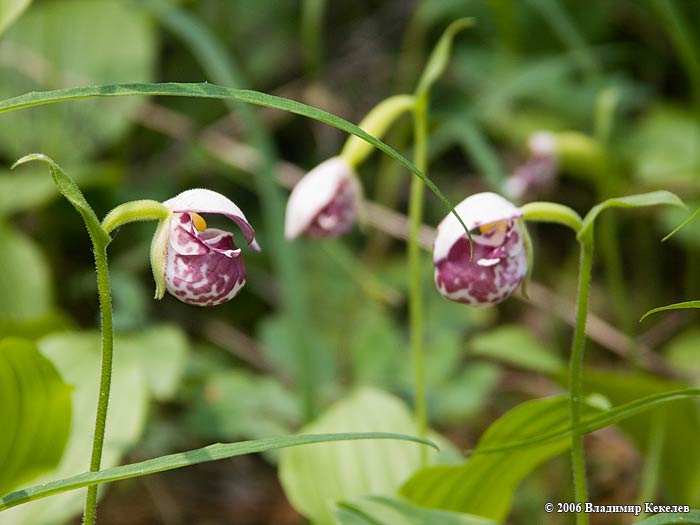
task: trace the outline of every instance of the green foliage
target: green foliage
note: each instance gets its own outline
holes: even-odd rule
[[[578,234],[579,239],[584,239],[592,233],[594,222],[598,215],[603,211],[610,208],[632,208],[662,205],[668,205],[680,207],[685,207],[682,201],[677,196],[670,192],[666,191],[658,191],[648,193],[608,199],[592,208],[585,216],[580,230]]]
[[[650,315],[661,312],[665,311],[683,309],[689,309],[700,308],[700,300],[695,300],[691,301],[687,301],[664,306],[654,308],[645,313],[640,320],[641,322]]]
[[[0,0],[0,35],[15,21],[30,4],[32,0]]]
[[[65,101],[105,97],[119,97],[141,95],[184,96],[196,98],[209,98],[236,101],[278,109],[310,118],[328,124],[365,140],[398,162],[422,180],[425,184],[458,219],[467,233],[468,229],[447,199],[432,181],[409,161],[389,146],[368,134],[355,125],[333,114],[296,101],[255,91],[230,88],[206,83],[201,84],[169,83],[157,84],[131,83],[59,89],[51,91],[29,93],[0,102],[0,113]]]
[[[149,396],[164,400],[172,395],[181,374],[187,343],[180,330],[174,327],[160,326],[147,331],[115,339],[114,371],[109,415],[103,455],[104,468],[116,465],[140,437],[144,427]],[[86,470],[88,466],[86,451],[90,450],[94,425],[94,415],[99,383],[100,349],[100,337],[98,333],[66,332],[49,336],[39,341],[39,349],[56,367],[66,383],[72,386],[72,412],[74,416],[70,423],[70,436],[60,463],[56,469],[32,480],[33,485],[71,476]],[[79,512],[84,502],[82,490],[23,506],[0,514],[0,525],[30,523],[40,525],[61,524]]]
[[[700,150],[697,146],[700,142],[700,125],[697,118],[681,108],[658,106],[650,109],[631,130],[624,146],[624,153],[632,164],[635,178],[644,184],[653,187],[667,187],[676,183],[700,178]]]
[[[430,467],[417,471],[401,488],[401,494],[412,502],[421,506],[477,515],[498,521],[504,520],[508,513],[513,495],[520,482],[538,466],[545,461],[560,454],[570,447],[570,438],[565,438],[525,450],[516,450],[493,454],[472,456],[463,465]],[[479,441],[476,450],[482,447],[494,447],[516,439],[532,437],[556,429],[565,429],[569,421],[568,400],[564,395],[552,398],[533,400],[520,404],[497,420],[490,426]],[[584,414],[592,412],[592,408],[586,408]]]
[[[420,451],[417,447],[402,443],[385,441],[359,441],[344,443],[323,444],[283,451],[279,468],[280,479],[287,496],[296,509],[316,523],[323,524],[333,523],[333,510],[336,503],[366,495],[394,495],[402,482],[420,465]],[[360,388],[328,409],[316,420],[302,429],[302,433],[333,433],[344,432],[348,429],[371,432],[394,432],[411,435],[416,433],[416,426],[407,407],[399,400],[379,390],[368,388]],[[436,461],[434,451],[431,460]]]
[[[226,440],[243,437],[248,438],[258,438],[266,436],[289,434],[301,421],[299,406],[290,391],[272,378],[254,374],[242,369],[232,369],[212,373],[204,380],[201,392],[195,400],[188,416],[188,423],[207,439]]]
[[[493,358],[505,363],[537,372],[552,374],[560,372],[565,365],[563,360],[544,345],[537,341],[525,328],[515,325],[504,325],[475,336],[468,342],[472,354],[479,356]]]
[[[23,234],[8,226],[0,223],[0,269],[0,291],[0,322],[7,323],[14,323],[29,322],[37,320],[48,314],[52,301],[52,288],[50,272],[47,262],[40,248],[34,241]]]
[[[71,418],[71,388],[66,384],[50,361],[40,354],[35,344],[22,339],[8,338],[0,340],[0,421],[4,422],[0,436],[0,495],[38,475],[55,467],[59,462],[68,438]]]
[[[641,450],[647,450],[654,415],[662,411],[665,418],[666,434],[661,453],[659,478],[664,490],[673,500],[696,506],[700,504],[700,450],[696,445],[697,437],[700,433],[700,414],[694,400],[687,398],[619,422],[620,426]],[[625,373],[601,370],[586,370],[584,377],[585,391],[602,393],[615,407],[650,395],[666,393],[674,390],[685,389],[687,385],[679,381],[673,381],[659,378],[643,373]]]
[[[71,204],[82,217],[92,240],[99,246],[106,246],[111,239],[108,234],[102,227],[99,220],[91,207],[85,199],[80,189],[72,179],[50,158],[42,154],[31,154],[23,157],[16,162],[12,167],[14,168],[27,162],[35,161],[39,161],[47,164],[51,175],[59,191]]]
[[[635,525],[684,525],[682,524],[695,525],[700,524],[700,510],[692,510],[688,513],[661,513],[635,523]]]
[[[46,170],[40,166],[23,168],[20,172],[13,173],[9,171],[0,170],[0,215],[5,215],[37,208],[52,200],[59,195],[56,185],[46,174]],[[86,165],[71,166],[66,170],[71,174],[77,185],[84,189],[96,187],[107,187],[118,184],[120,169],[115,163],[98,163]]]
[[[444,525],[486,525],[495,524],[495,522],[481,517],[433,509],[422,508],[412,504],[404,499],[379,496],[369,496],[350,502],[344,502],[339,504],[335,512],[336,521],[337,525],[433,525],[437,524]]]
[[[0,65],[0,99],[25,92],[57,88],[65,86],[128,81],[151,81],[154,74],[156,43],[154,27],[144,12],[118,0],[53,0],[48,2],[35,2],[2,38],[5,49],[11,49],[15,64]],[[41,151],[65,163],[91,156],[122,138],[131,126],[131,117],[145,103],[143,99],[92,101],[77,105],[65,105],[5,117],[0,128],[0,151],[12,159],[33,151]],[[80,31],[66,31],[66,20],[73,27],[80,27]]]
[[[17,491],[0,498],[0,511],[53,495],[97,484],[127,479],[184,467],[200,463],[228,458],[240,455],[263,452],[268,450],[334,441],[371,440],[400,440],[418,443],[424,446],[434,446],[431,442],[408,436],[393,433],[369,432],[287,436],[235,443],[224,444],[220,443],[199,449],[160,457],[141,462],[94,472],[88,472],[60,480]]]

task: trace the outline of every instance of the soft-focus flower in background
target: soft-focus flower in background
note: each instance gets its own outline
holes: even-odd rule
[[[215,228],[209,228],[201,214],[223,215],[236,223],[242,231],[248,244],[256,251],[260,249],[255,240],[254,230],[238,206],[221,194],[205,189],[194,189],[185,191],[162,204],[172,212],[158,227],[151,246],[151,261],[156,283],[156,298],[162,298],[165,289],[183,302],[194,305],[209,306],[224,303],[237,295],[245,284],[246,274],[241,251],[235,244],[233,233]]]
[[[285,237],[291,240],[303,235],[312,238],[336,237],[348,231],[356,220],[362,196],[362,191],[357,175],[343,157],[334,157],[321,163],[305,175],[294,188],[287,203],[285,222]]]
[[[514,200],[519,201],[530,195],[535,194],[552,185],[558,170],[557,151],[557,136],[550,132],[543,131],[532,134],[528,141],[528,150],[529,156],[524,163],[519,166],[507,180],[505,189],[508,196]]]
[[[438,225],[433,257],[436,285],[441,294],[448,299],[475,306],[486,306],[496,304],[509,297],[526,276],[528,265],[522,230],[518,220],[523,214],[517,207],[497,194],[488,192],[471,195],[454,208],[472,233],[473,255],[471,259],[469,240],[462,226],[454,215],[450,214]]]

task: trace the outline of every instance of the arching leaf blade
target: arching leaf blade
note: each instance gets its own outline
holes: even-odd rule
[[[315,443],[368,439],[392,439],[412,442],[437,448],[432,442],[416,437],[392,433],[376,432],[359,433],[315,434],[276,437],[233,443],[219,443],[202,448],[168,455],[140,462],[94,472],[86,472],[75,476],[12,492],[0,499],[0,511],[31,501],[79,488],[157,473],[206,462],[270,450]]]

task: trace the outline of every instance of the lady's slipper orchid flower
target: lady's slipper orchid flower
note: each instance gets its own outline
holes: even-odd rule
[[[241,251],[235,244],[232,233],[215,228],[209,228],[201,214],[216,214],[225,216],[235,222],[241,229],[249,245],[256,251],[261,250],[255,241],[254,230],[238,206],[221,194],[205,189],[194,189],[185,191],[162,204],[172,212],[160,224],[154,237],[151,249],[152,266],[156,283],[156,298],[162,298],[165,289],[180,300],[191,305],[208,306],[224,303],[237,295],[245,284],[246,274]]]
[[[435,283],[441,294],[448,299],[475,306],[486,306],[496,304],[510,296],[526,275],[528,266],[523,234],[518,220],[523,214],[515,205],[493,193],[488,192],[471,195],[454,208],[472,233],[473,255],[470,259],[470,244],[463,227],[453,214],[449,214],[438,226],[434,249]]]
[[[357,218],[362,192],[356,173],[343,157],[334,157],[321,163],[305,175],[297,184],[290,195],[286,210],[285,227],[285,237],[291,240],[303,235],[313,238],[336,237],[348,231]]]

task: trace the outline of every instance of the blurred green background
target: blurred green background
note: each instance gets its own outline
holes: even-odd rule
[[[131,224],[119,231],[110,247],[117,338],[115,380],[105,463],[111,465],[204,445],[295,432],[303,425],[301,373],[313,382],[318,412],[359,385],[378,387],[411,404],[412,386],[407,341],[405,214],[410,174],[378,153],[360,169],[369,205],[367,226],[335,241],[281,243],[285,188],[315,164],[338,153],[346,137],[333,127],[274,110],[244,108],[212,100],[137,97],[69,102],[0,116],[0,336],[31,339],[74,389],[70,437],[59,467],[41,474],[48,480],[83,471],[97,388],[97,299],[90,242],[77,215],[58,195],[41,165],[8,171],[15,159],[36,151],[50,156],[75,178],[100,217],[120,203],[136,199],[164,200],[189,187],[206,187],[231,197],[254,225],[263,253],[244,251],[249,283],[234,301],[209,310],[185,305],[170,296],[155,302],[147,255],[154,224]],[[582,213],[606,197],[663,189],[674,191],[694,210],[700,202],[700,4],[694,0],[482,0],[292,1],[260,0],[140,1],[116,0],[0,0],[0,98],[62,87],[123,82],[211,82],[254,89],[298,100],[357,122],[382,98],[413,90],[429,51],[452,19],[471,15],[476,26],[457,37],[449,69],[431,93],[429,175],[454,203],[479,190],[505,191],[506,178],[532,156],[526,144],[533,133],[546,130],[561,138],[556,178],[525,197],[564,203]],[[557,226],[532,225],[536,262],[529,299],[513,298],[497,308],[472,309],[444,301],[434,289],[429,255],[425,256],[426,339],[429,406],[432,425],[461,449],[471,448],[488,424],[518,403],[559,392],[570,339],[578,253],[573,235]],[[685,210],[652,209],[604,217],[599,226],[589,329],[587,388],[618,404],[651,393],[698,382],[700,333],[695,314],[679,310],[638,323],[641,314],[658,305],[700,298],[700,221],[662,244],[659,239],[688,216]],[[260,457],[243,457],[115,484],[99,508],[103,523],[297,524],[306,522],[289,505],[277,481],[275,453]],[[632,504],[651,482],[653,501],[700,506],[699,413],[691,401],[667,407],[664,420],[653,411],[587,437],[591,498],[598,503]],[[508,523],[542,523],[542,495],[555,502],[570,499],[568,457],[561,456],[537,469],[516,492]],[[0,514],[0,524],[65,523],[80,511],[81,496],[72,494]],[[407,117],[395,125],[384,141],[411,158],[411,122]],[[441,221],[446,209],[430,194],[424,218],[429,228]],[[630,523],[631,516],[600,515],[595,523]],[[654,469],[646,460],[659,434],[663,436]]]

